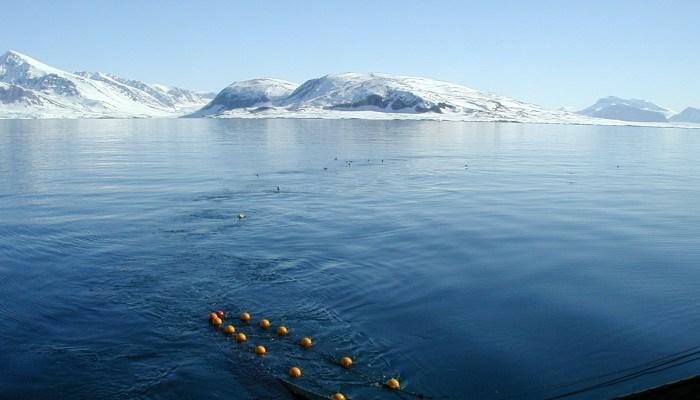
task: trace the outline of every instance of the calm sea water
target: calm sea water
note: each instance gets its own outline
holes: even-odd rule
[[[341,390],[352,398],[413,398],[370,385],[391,376],[399,377],[406,391],[450,399],[539,399],[569,390],[553,386],[630,367],[700,344],[700,131],[652,128],[382,121],[208,120],[94,120],[86,121],[0,121],[0,398],[289,399],[289,394],[277,381],[291,365],[300,365],[306,374],[297,383],[325,395]],[[239,327],[251,337],[248,345],[237,345],[207,325],[206,314],[217,307],[235,313],[246,311],[292,328],[290,338],[278,339],[253,327]],[[699,373],[700,362],[691,363],[575,398],[599,399]],[[357,366],[349,372],[337,367],[329,359],[346,354],[353,355]],[[313,350],[303,352],[293,342],[303,334],[316,340]],[[256,358],[249,346],[264,343],[270,354]]]

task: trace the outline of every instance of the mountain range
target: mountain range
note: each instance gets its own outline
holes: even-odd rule
[[[0,118],[132,118],[155,117],[274,118],[352,118],[375,119],[422,119],[472,121],[591,124],[613,125],[634,124],[655,125],[669,121],[676,123],[699,122],[699,110],[690,108],[677,115],[669,110],[649,102],[608,97],[577,113],[561,110],[552,110],[506,97],[452,83],[425,78],[373,73],[348,73],[327,75],[299,84],[278,79],[266,78],[235,82],[214,95],[158,84],[151,84],[100,72],[66,72],[14,51],[9,51],[0,57]]]
[[[274,79],[258,79],[233,83],[217,95],[215,99],[200,110],[188,116],[195,117],[245,118],[258,117],[315,118],[424,119],[487,121],[586,123],[587,119],[571,113],[547,109],[493,94],[479,91],[455,84],[424,78],[400,76],[376,73],[345,73],[328,75],[307,81],[300,85],[291,82]]]
[[[7,118],[122,118],[145,117],[174,117],[200,108],[210,100],[207,96],[189,90],[125,79],[110,74],[85,72],[71,73],[52,67],[23,54],[14,51],[10,51],[0,56],[0,115]]]
[[[633,99],[625,99],[613,96],[609,96],[598,100],[595,104],[577,113],[579,114],[597,118],[634,122],[658,122],[662,123],[666,122],[681,123],[700,123],[700,109],[688,107],[683,111],[677,114],[673,111],[645,100]]]

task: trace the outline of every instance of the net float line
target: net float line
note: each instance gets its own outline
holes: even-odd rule
[[[355,362],[348,354],[339,358],[311,350],[315,343],[311,337],[304,336],[296,343],[302,348],[317,353],[325,359],[362,379],[361,385],[389,390],[398,394],[423,399],[432,399],[433,397],[409,391],[402,387],[398,378],[379,379],[373,378],[353,368]],[[256,334],[252,332],[246,333],[240,331],[232,324],[222,325],[228,316],[222,309],[209,313],[209,322],[220,332],[233,337],[239,345],[244,344],[251,339],[257,340],[259,342],[264,339],[271,340],[275,337],[279,340],[283,340],[290,333],[289,328],[283,325],[278,325],[273,335],[269,329],[273,324],[267,319],[261,319],[257,325],[258,329],[262,330],[261,334]],[[287,371],[288,379],[278,378],[279,382],[292,393],[307,399],[321,399],[342,400],[351,399],[339,391],[328,390],[317,382],[311,381],[304,381],[310,383],[319,388],[321,392],[330,394],[326,395],[305,388],[288,380],[289,378],[294,379],[304,376],[302,369],[297,366],[292,366]],[[245,311],[238,314],[238,320],[249,330],[255,329],[256,325],[251,323],[253,319],[249,312]],[[267,355],[267,350],[261,343],[252,347],[252,352],[259,356]],[[266,371],[272,375],[277,375],[268,368],[263,366]]]

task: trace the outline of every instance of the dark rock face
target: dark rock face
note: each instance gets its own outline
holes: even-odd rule
[[[356,101],[349,103],[345,103],[337,104],[327,107],[329,109],[344,109],[365,107],[368,106],[380,108],[384,109],[391,103],[379,95],[375,94],[372,94],[361,100]]]
[[[55,74],[48,74],[40,77],[27,80],[25,86],[30,87],[35,90],[43,92],[57,94],[67,96],[77,96],[79,93],[74,83]]]
[[[23,103],[29,105],[42,105],[43,103],[42,99],[30,91],[24,89],[16,85],[11,85],[7,88],[0,87],[0,103],[6,104],[15,103]]]
[[[251,113],[258,113],[268,111],[274,109],[274,107],[264,106],[260,107],[258,107],[249,111]]]
[[[441,113],[446,109],[454,110],[457,108],[452,105],[442,102],[440,102],[428,108],[425,108],[418,106],[415,107],[415,111],[420,113],[427,112]]]
[[[218,105],[225,109],[229,109],[248,108],[260,103],[270,102],[270,100],[266,95],[262,94],[255,96],[246,96],[242,97],[235,93],[228,92],[224,91],[215,97],[204,109],[207,109]]]
[[[399,111],[409,109],[419,113],[425,113],[427,112],[442,113],[445,108],[454,109],[454,107],[443,102],[436,104],[431,103],[426,101],[420,97],[416,96],[407,96],[399,97],[390,95],[385,98],[377,94],[371,94],[361,100],[350,103],[344,103],[326,107],[328,109],[350,109],[364,107],[375,107],[381,109],[389,108],[393,111]]]
[[[319,83],[322,82],[322,78],[312,79],[308,80],[294,90],[289,96],[291,98],[304,99],[308,97],[314,90],[318,90]]]

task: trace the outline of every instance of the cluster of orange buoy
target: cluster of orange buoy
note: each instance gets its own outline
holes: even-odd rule
[[[218,310],[209,314],[209,320],[212,325],[219,328],[223,325],[223,320],[227,314],[222,310]],[[401,388],[399,380],[395,378],[390,378],[384,384],[385,387],[396,390]],[[293,378],[300,378],[303,374],[301,368],[294,366],[288,370],[288,375]],[[352,357],[344,356],[339,359],[339,364],[346,369],[351,367],[353,363]],[[311,348],[314,344],[312,339],[308,337],[304,337],[299,340],[299,345],[304,348]],[[276,333],[281,336],[289,335],[289,331],[286,326],[280,325],[276,327]],[[228,335],[232,335],[236,332],[236,328],[232,324],[228,324],[223,328],[223,332]],[[268,330],[271,326],[271,322],[267,319],[261,319],[259,322],[259,327],[264,330]],[[262,345],[255,345],[254,352],[258,355],[266,355],[267,349]],[[248,312],[244,312],[239,315],[239,319],[244,323],[249,323],[252,318]],[[247,341],[247,337],[244,333],[240,332],[235,335],[236,342],[242,343]],[[345,395],[339,392],[330,397],[333,400],[346,400]]]

